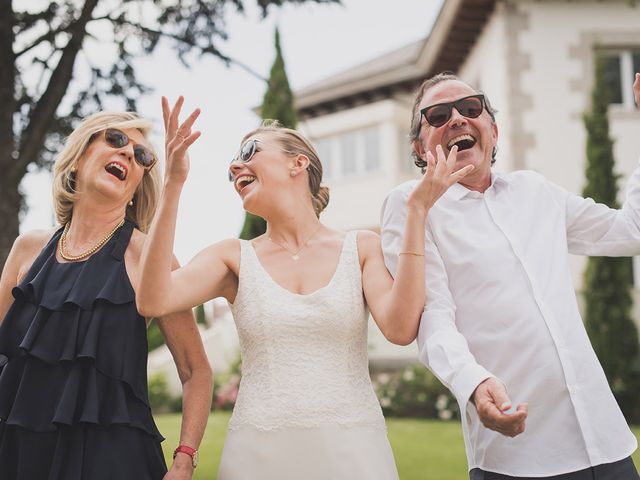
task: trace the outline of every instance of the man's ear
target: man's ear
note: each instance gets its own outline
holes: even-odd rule
[[[426,161],[426,154],[425,150],[423,146],[419,140],[416,140],[412,142],[412,147],[414,151],[419,158]]]

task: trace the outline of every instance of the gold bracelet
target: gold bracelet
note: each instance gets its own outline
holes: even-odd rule
[[[398,256],[399,255],[407,255],[420,256],[424,256],[424,253],[420,253],[416,252],[407,251],[405,252],[399,252]]]

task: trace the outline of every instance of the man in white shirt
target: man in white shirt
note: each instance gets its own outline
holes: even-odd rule
[[[457,184],[453,185],[428,213],[425,250],[427,300],[418,335],[419,357],[456,396],[460,409],[471,480],[542,478],[570,480],[636,480],[640,478],[630,456],[638,445],[615,400],[583,326],[571,281],[568,254],[623,256],[640,254],[640,167],[635,170],[629,182],[626,201],[620,211],[567,192],[532,171],[518,171],[505,175],[492,171],[498,136],[494,113],[486,97],[452,75],[441,74],[424,82],[414,103],[411,136],[416,165],[425,168],[428,152],[435,154],[437,144],[447,152],[458,144],[457,165],[474,165],[475,169]],[[406,213],[405,202],[416,181],[410,181],[394,189],[383,203],[381,238],[387,266],[393,274],[397,267]],[[634,89],[636,102],[640,104],[640,74],[636,74]]]

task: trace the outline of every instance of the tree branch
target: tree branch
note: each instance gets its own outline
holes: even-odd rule
[[[13,156],[16,148],[12,120],[15,107],[15,92],[17,71],[13,49],[15,17],[12,12],[11,6],[12,0],[0,0],[0,7],[4,13],[0,17],[0,105],[3,105],[0,109],[0,171],[7,171],[13,162]]]
[[[135,28],[149,35],[159,36],[158,37],[171,39],[184,45],[199,51],[200,55],[211,54],[219,58],[226,63],[237,66],[263,82],[267,83],[268,79],[257,72],[247,65],[240,61],[226,55],[211,45],[207,47],[202,47],[194,41],[178,35],[149,28],[136,23],[131,22],[123,18],[109,19],[114,23],[122,26],[125,25]],[[188,67],[189,66],[183,59],[183,63]]]
[[[24,132],[20,142],[20,156],[16,166],[11,173],[18,179],[23,176],[29,164],[35,161],[43,145],[47,130],[64,95],[72,77],[75,60],[82,47],[83,40],[86,34],[86,26],[96,5],[99,0],[87,0],[77,21],[70,26],[69,30],[71,37],[64,49],[58,64],[53,72],[47,88],[30,114],[29,123]]]
[[[63,26],[65,27],[60,27],[56,29],[51,29],[44,34],[39,37],[33,42],[31,44],[15,54],[16,58],[18,58],[32,49],[39,45],[43,42],[48,41],[53,44],[53,39],[54,41],[56,35],[66,30],[69,26]]]

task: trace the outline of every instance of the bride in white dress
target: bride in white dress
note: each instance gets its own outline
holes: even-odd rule
[[[267,233],[249,242],[231,239],[207,247],[185,266],[172,271],[172,256],[178,200],[189,169],[187,150],[200,134],[192,131],[198,109],[179,126],[181,97],[172,110],[163,98],[167,154],[164,187],[160,204],[143,252],[143,269],[137,300],[140,312],[151,317],[189,308],[221,295],[229,301],[239,333],[243,374],[218,473],[218,480],[395,480],[398,476],[383,417],[369,378],[367,355],[367,320],[369,308],[382,333],[393,343],[408,344],[415,338],[424,304],[424,222],[430,207],[444,191],[474,167],[467,167],[455,172],[455,146],[448,158],[439,150],[437,163],[431,155],[427,172],[408,200],[408,215],[400,261],[395,282],[385,268],[378,235],[369,231],[339,232],[321,224],[318,216],[329,200],[328,188],[321,186],[322,166],[314,148],[300,133],[274,125],[263,126],[247,134],[228,172],[246,210],[267,219]],[[219,205],[210,205],[202,210],[203,221],[214,221]]]

